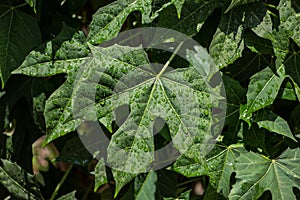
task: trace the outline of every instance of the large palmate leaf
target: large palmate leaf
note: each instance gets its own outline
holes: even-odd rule
[[[281,154],[278,158],[274,159],[270,159],[264,156],[251,152],[244,153],[239,156],[236,161],[235,165],[236,179],[237,181],[234,185],[230,193],[229,198],[234,200],[235,199],[257,199],[261,196],[263,192],[269,190],[272,194],[272,199],[287,200],[296,198],[293,192],[293,187],[299,188],[300,183],[299,164],[300,156],[300,152],[299,148],[295,149],[288,149]]]
[[[9,0],[5,0],[0,3],[0,61],[0,76],[2,88],[3,88],[5,83],[8,79],[10,77],[10,73],[20,65],[25,57],[29,52],[29,51],[41,44],[41,38],[40,31],[37,24],[37,20],[21,11],[19,11],[18,6],[12,6]]]
[[[177,160],[173,166],[173,169],[177,172],[182,174],[187,177],[193,177],[207,175],[210,177],[210,183],[214,189],[218,192],[222,192],[223,196],[228,196],[230,189],[230,177],[234,170],[234,164],[235,160],[240,154],[245,152],[245,149],[240,145],[232,145],[226,148],[216,147],[214,151],[210,154],[204,163],[198,163],[192,160],[182,156]]]
[[[15,163],[13,163],[7,160],[1,160],[3,165],[3,166],[0,167],[0,180],[1,184],[5,186],[12,196],[18,199],[38,199],[40,198],[31,192],[35,190],[39,196],[39,191],[36,187],[35,185],[32,185],[34,177],[31,175],[27,173],[19,166]],[[31,186],[27,183],[31,182]],[[30,187],[33,186],[32,188]]]
[[[208,56],[202,49],[196,48],[197,53],[189,52],[189,61],[194,64],[189,67],[171,71],[164,71],[167,65],[163,68],[159,67],[157,72],[149,63],[142,49],[136,48],[123,47],[116,45],[108,48],[97,48],[91,47],[93,54],[93,59],[87,65],[78,83],[74,92],[75,103],[79,106],[76,110],[79,116],[83,115],[86,120],[95,120],[95,115],[99,119],[106,118],[106,122],[110,120],[110,125],[114,118],[112,115],[117,108],[124,105],[129,105],[130,109],[130,114],[126,120],[113,135],[108,148],[108,159],[109,163],[113,164],[113,172],[116,182],[116,193],[137,174],[134,173],[146,171],[153,162],[159,164],[160,161],[154,159],[154,147],[153,132],[152,128],[156,118],[160,117],[165,120],[169,128],[173,142],[174,147],[181,152],[194,159],[200,159],[202,153],[196,151],[210,134],[210,110],[212,105],[208,88],[203,79],[208,75],[203,73],[202,65],[199,59],[210,66],[211,61]],[[94,105],[95,99],[95,94],[89,90],[83,89],[91,85],[98,85],[102,90],[95,91],[98,100],[96,109]],[[131,52],[130,61],[127,54]]]

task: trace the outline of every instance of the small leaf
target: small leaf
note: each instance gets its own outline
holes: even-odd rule
[[[292,133],[286,120],[285,120],[279,116],[272,112],[267,110],[262,110],[257,113],[257,117],[255,119],[260,128],[264,128],[272,132],[274,132],[287,137],[297,142]]]
[[[246,152],[240,155],[237,159],[235,165],[236,178],[236,182],[233,187],[229,195],[229,199],[235,200],[236,199],[258,199],[263,193],[263,192],[268,190],[271,191],[273,199],[284,200],[296,199],[293,192],[293,187],[300,189],[299,187],[300,183],[299,165],[300,159],[300,149],[289,149],[289,148],[281,154],[278,158],[274,159],[270,159],[262,155],[256,153],[250,152]]]
[[[95,181],[94,190],[96,192],[98,188],[104,184],[106,184],[108,182],[106,174],[105,162],[103,158],[101,158],[98,162],[95,168],[95,172],[94,173],[95,177]]]
[[[190,198],[191,190],[190,190],[180,193],[178,197],[174,198],[164,198],[164,200],[190,200]]]
[[[72,191],[74,192],[71,192],[62,196],[57,199],[58,200],[76,200],[76,199],[75,195],[76,191]]]
[[[33,8],[35,13],[36,13],[36,6],[37,0],[26,0],[27,3]]]
[[[152,171],[150,171],[145,178],[141,183],[138,183],[139,184],[138,189],[139,190],[135,192],[135,199],[140,200],[155,200],[155,194],[156,188],[157,176],[156,172]],[[137,184],[138,181],[135,181],[135,184]]]

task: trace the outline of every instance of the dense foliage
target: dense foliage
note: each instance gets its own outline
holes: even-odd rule
[[[0,175],[0,199],[10,196],[15,199],[168,199],[300,199],[300,157],[299,140],[300,120],[300,2],[296,0],[126,0],[109,1],[81,0],[0,0],[0,77],[1,81],[0,102],[0,154],[1,158]],[[188,57],[185,61],[166,51],[116,45],[105,48],[98,45],[115,37],[121,32],[139,27],[161,27],[180,32],[191,37],[205,48],[197,45],[193,51],[187,50]],[[215,138],[216,143],[208,155],[201,152],[200,144],[210,129],[210,118],[213,114],[208,91],[221,88],[203,83],[214,78],[211,73],[206,81],[197,67],[213,62],[220,71],[226,92],[227,112],[221,135]],[[154,161],[155,151],[171,141],[179,152],[188,143],[189,148],[181,153],[172,163],[160,169],[147,172],[143,169]],[[97,141],[97,150],[108,153],[107,161],[122,158],[115,166],[135,169],[136,171],[121,170],[105,164],[105,157],[90,154],[82,143],[79,136],[86,136],[103,133],[111,142]],[[76,117],[73,111],[74,103],[80,95],[84,97],[85,120]],[[153,74],[147,67],[149,63],[162,63],[163,70]],[[189,106],[199,105],[200,118],[196,116]],[[104,78],[100,81],[90,81],[92,77],[101,74]],[[128,155],[118,154],[118,148],[127,149]],[[174,96],[182,96],[183,105],[179,105]],[[128,160],[142,161],[145,165],[138,166]],[[181,143],[192,134],[194,139],[185,143]],[[185,92],[193,92],[195,98],[188,97]],[[168,111],[161,116],[157,108]],[[96,87],[93,97],[88,93]],[[154,136],[151,130],[156,128],[158,133]],[[164,70],[171,65],[174,71]],[[139,128],[133,129],[135,123],[139,123]],[[179,107],[185,109],[186,113],[180,112]],[[120,82],[127,84],[124,90]],[[126,74],[127,80],[121,79]],[[114,91],[119,86],[119,93]],[[189,83],[189,87],[181,83]]]

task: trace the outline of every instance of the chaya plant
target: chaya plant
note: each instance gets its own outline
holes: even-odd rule
[[[0,180],[4,198],[9,195],[19,199],[55,199],[58,195],[62,199],[233,199],[297,199],[300,195],[299,103],[300,97],[299,51],[300,41],[300,4],[297,0],[266,1],[252,0],[214,0],[206,1],[174,0],[170,1],[130,0],[108,2],[95,6],[99,10],[93,13],[93,0],[85,4],[60,1],[52,4],[33,0],[24,2],[4,0],[0,4],[0,74],[2,84],[1,101],[1,154]],[[31,175],[31,146],[42,135],[44,148],[51,146],[59,156],[51,160],[59,169],[49,166],[49,171]],[[47,9],[51,9],[61,15],[68,14],[59,34],[50,36],[47,29],[49,14]],[[74,20],[79,9],[83,9],[80,23]],[[35,161],[38,155],[49,155],[33,152]],[[90,22],[87,12],[94,15]],[[223,94],[226,90],[226,102]]]

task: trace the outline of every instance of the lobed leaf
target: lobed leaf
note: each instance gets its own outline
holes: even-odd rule
[[[193,177],[207,175],[210,177],[210,183],[214,189],[218,192],[222,192],[223,196],[228,196],[230,189],[230,177],[234,170],[234,163],[236,159],[240,154],[245,152],[244,148],[240,145],[232,145],[226,148],[216,147],[213,152],[209,155],[204,163],[196,162],[183,156],[177,159],[172,168],[177,172],[182,174],[187,177]]]
[[[280,134],[289,138],[297,142],[292,133],[286,120],[285,120],[279,116],[274,113],[270,111],[264,110],[260,110],[262,111],[258,112],[257,116],[255,119],[255,120],[260,128],[264,128],[272,132],[274,132]]]
[[[37,20],[19,10],[17,6],[14,7],[9,0],[5,0],[0,3],[0,61],[0,76],[2,89],[10,76],[12,71],[16,69],[22,62],[27,54],[34,48],[41,44],[41,36],[39,28],[37,24]]]
[[[14,163],[10,162],[11,161],[1,159],[3,165],[0,169],[0,181],[2,185],[6,187],[6,189],[10,192],[13,197],[20,199],[24,199],[24,200],[29,198],[32,199],[40,199],[25,187],[25,182],[26,178],[32,181],[33,177],[33,175],[28,174],[24,172],[24,171],[21,167]]]
[[[247,96],[247,103],[245,106],[241,107],[240,118],[246,121],[250,126],[250,121],[252,114],[252,113],[273,103],[277,95],[281,85],[285,77],[284,74],[283,67],[282,67],[277,71],[278,75],[273,73],[271,69],[270,68],[266,68],[252,76],[248,87]]]
[[[251,152],[247,152],[240,155],[237,159],[235,164],[236,180],[237,182],[234,184],[229,196],[230,199],[258,199],[263,193],[263,192],[268,190],[271,191],[273,199],[287,200],[296,198],[293,192],[293,187],[299,188],[300,181],[299,166],[300,153],[299,148],[295,149],[289,149],[289,148],[281,154],[278,158],[274,159],[270,159],[258,154]]]

